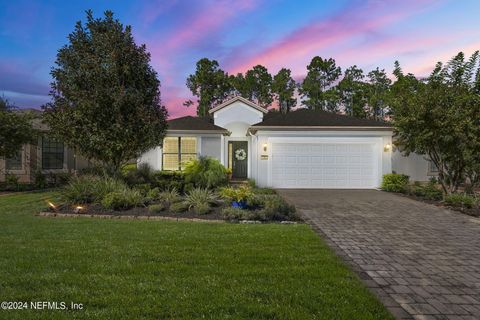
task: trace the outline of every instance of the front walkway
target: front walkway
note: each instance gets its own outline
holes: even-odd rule
[[[295,205],[302,216],[357,273],[367,286],[372,290],[398,319],[480,319],[480,219],[474,218],[396,195],[374,190],[278,190],[286,199]]]

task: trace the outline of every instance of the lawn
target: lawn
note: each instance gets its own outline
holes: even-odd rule
[[[32,214],[44,207],[45,199],[56,197],[51,193],[32,193],[0,197],[0,301],[59,301],[83,303],[83,310],[35,310],[0,311],[0,318],[17,319],[39,318],[58,319],[70,318],[113,319],[385,319],[391,319],[391,315],[327,247],[307,225],[291,225],[269,224],[257,225],[97,219],[81,218],[59,218],[37,217]]]

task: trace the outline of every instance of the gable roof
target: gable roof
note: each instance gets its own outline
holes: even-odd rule
[[[201,117],[186,116],[174,119],[168,121],[168,131],[209,131],[221,133],[228,133],[228,130],[212,123],[211,119],[206,117]]]
[[[243,103],[255,109],[264,113],[268,113],[268,110],[240,96],[235,96],[237,97],[232,98],[209,110],[210,115],[211,114],[224,108],[238,101]]]
[[[390,130],[392,129],[391,125],[385,122],[358,118],[324,111],[307,109],[301,108],[286,114],[276,113],[272,113],[265,116],[263,121],[252,126],[251,129],[258,129],[265,128],[269,129],[296,128],[320,128],[343,128],[345,127],[362,128],[385,129]]]

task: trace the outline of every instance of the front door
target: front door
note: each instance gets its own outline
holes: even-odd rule
[[[246,179],[248,170],[248,142],[244,141],[229,141],[229,163],[232,170],[232,177],[238,179]]]

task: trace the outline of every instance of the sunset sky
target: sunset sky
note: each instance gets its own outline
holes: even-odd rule
[[[243,72],[257,64],[264,64],[273,75],[282,67],[290,68],[295,78],[299,80],[306,74],[306,66],[313,56],[333,57],[342,68],[356,64],[366,72],[377,67],[384,68],[390,74],[395,60],[399,60],[404,70],[420,76],[428,74],[437,60],[445,61],[460,51],[470,54],[480,48],[480,0],[433,0],[309,1],[292,0],[194,1],[161,0],[157,1],[49,1],[0,0],[0,93],[17,106],[38,108],[49,99],[50,68],[53,66],[57,50],[67,42],[67,36],[73,29],[76,21],[85,19],[85,10],[92,9],[96,17],[102,16],[104,10],[111,9],[123,23],[132,26],[136,42],[146,44],[162,84],[162,99],[172,117],[195,113],[195,109],[182,106],[183,101],[192,97],[185,85],[186,77],[194,71],[196,61],[204,57],[218,60],[222,68],[229,73]]]

